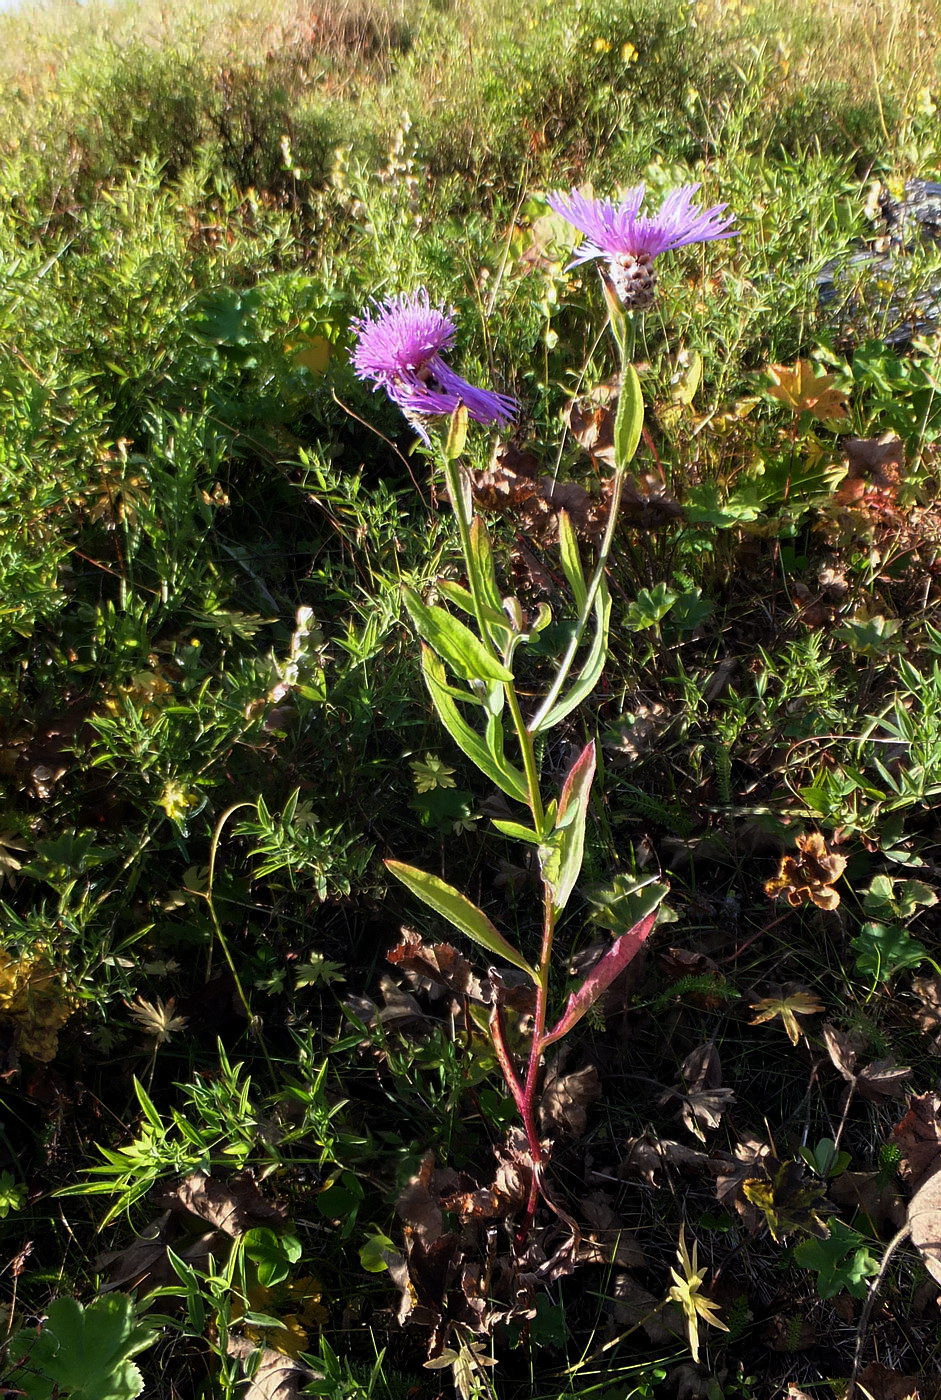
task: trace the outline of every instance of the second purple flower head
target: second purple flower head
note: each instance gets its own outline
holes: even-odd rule
[[[352,323],[357,338],[351,361],[358,377],[383,388],[403,412],[425,442],[429,442],[424,420],[430,416],[449,415],[463,402],[471,418],[482,424],[505,424],[515,416],[518,404],[511,397],[473,386],[452,370],[440,354],[452,346],[457,326],[444,310],[431,305],[426,289],[420,289],[414,293],[397,295],[377,304]]]
[[[558,191],[548,196],[548,205],[586,235],[571,266],[596,258],[606,259],[608,275],[621,302],[628,309],[644,311],[654,302],[657,277],[652,261],[658,254],[694,243],[734,237],[738,231],[733,228],[734,217],[725,215],[726,205],[720,204],[705,210],[694,207],[693,198],[700,188],[699,183],[682,186],[667,194],[657,214],[641,215],[640,210],[645,194],[645,184],[640,184],[627,191],[618,206],[607,200],[587,198],[574,189],[567,195]]]

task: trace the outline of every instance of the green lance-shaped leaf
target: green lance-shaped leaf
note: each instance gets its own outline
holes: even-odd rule
[[[456,889],[437,877],[398,861],[386,860],[385,864],[388,870],[421,900],[460,931],[495,955],[525,972],[536,980],[536,973],[519,951],[514,949],[482,911]]]
[[[584,610],[587,599],[587,585],[581,561],[576,533],[568,512],[563,510],[559,514],[559,530],[560,558],[563,571],[570,588],[579,614]]]
[[[658,911],[653,911],[615,941],[588,975],[580,988],[570,995],[565,1011],[555,1027],[544,1036],[541,1042],[542,1049],[565,1035],[570,1031],[638,953],[655,925]]]
[[[567,777],[561,793],[553,832],[546,843],[538,849],[543,877],[550,891],[554,908],[557,914],[564,909],[579,877],[583,860],[586,821],[591,787],[596,765],[595,743],[591,741],[583,750],[574,763]]]
[[[486,741],[464,720],[453,698],[454,691],[446,683],[444,666],[429,646],[422,646],[422,669],[430,697],[440,720],[456,744],[484,775],[512,799],[525,804],[529,795],[524,774],[506,759],[502,745],[502,728],[492,714],[488,720]]]
[[[469,616],[476,619],[474,598],[470,590],[450,580],[438,579],[435,583],[436,590],[444,598]],[[483,616],[495,640],[495,645],[504,646],[513,633],[507,616],[502,607],[497,611],[484,605],[482,607]]]
[[[454,673],[465,680],[486,679],[507,683],[512,682],[514,676],[467,626],[440,607],[425,604],[413,589],[407,587],[402,590],[405,604],[420,636],[447,662]]]
[[[467,562],[480,599],[489,608],[501,615],[505,625],[506,617],[503,611],[501,596],[497,584],[491,541],[484,522],[479,516],[475,516],[470,527],[470,556]]]
[[[549,729],[566,717],[591,695],[601,675],[607,657],[611,607],[611,602],[606,580],[602,577],[600,581],[594,604],[595,630],[590,649],[581,673],[568,692],[554,704],[542,718],[532,724],[530,732],[535,733]]]
[[[622,380],[614,428],[615,463],[617,470],[623,471],[633,459],[640,441],[644,418],[644,406],[639,378],[632,364],[624,363],[622,371]]]

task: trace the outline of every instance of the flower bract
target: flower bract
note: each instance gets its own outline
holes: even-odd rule
[[[657,279],[652,263],[659,254],[691,244],[736,236],[733,216],[724,214],[727,206],[722,204],[703,210],[692,203],[700,184],[681,186],[666,195],[657,214],[641,214],[646,185],[640,184],[628,189],[619,203],[587,197],[574,188],[569,195],[558,191],[547,196],[550,207],[585,235],[571,267],[599,257],[607,262],[609,276],[622,303],[630,309],[646,310],[654,300]]]
[[[514,417],[518,406],[513,398],[473,386],[452,370],[440,353],[451,348],[457,327],[444,310],[431,305],[427,291],[421,288],[414,293],[396,295],[376,305],[352,323],[357,340],[351,359],[358,378],[372,381],[387,392],[427,443],[428,437],[424,422],[428,416],[449,415],[463,402],[470,417],[483,424],[504,424]]]

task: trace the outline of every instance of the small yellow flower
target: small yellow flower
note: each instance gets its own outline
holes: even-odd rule
[[[623,44],[620,51],[620,56],[621,60],[626,66],[637,62],[639,56],[639,50],[629,41]]]
[[[675,1281],[668,1293],[668,1299],[678,1305],[686,1316],[690,1347],[694,1362],[699,1363],[699,1318],[714,1327],[728,1332],[729,1328],[714,1315],[718,1306],[702,1293],[701,1289],[707,1270],[699,1267],[697,1242],[693,1241],[692,1258],[687,1250],[685,1238],[685,1228],[681,1225],[677,1256],[683,1272],[671,1268],[671,1275]]]
[[[156,805],[163,808],[168,818],[176,822],[181,822],[200,805],[201,799],[196,792],[186,789],[174,779],[166,782],[160,796],[156,801]]]
[[[593,42],[592,48],[595,53],[606,53],[611,51],[612,45],[610,41],[602,37],[597,37]]]

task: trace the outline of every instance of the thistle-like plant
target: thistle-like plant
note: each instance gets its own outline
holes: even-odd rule
[[[630,360],[630,328],[618,300],[608,293],[609,321],[620,351],[621,387],[614,429],[615,461],[608,519],[592,572],[586,573],[573,523],[563,510],[559,518],[560,565],[576,611],[576,624],[545,693],[527,717],[516,682],[515,658],[552,620],[546,603],[528,620],[518,599],[501,597],[490,536],[482,518],[474,512],[469,477],[462,463],[469,417],[489,418],[477,404],[459,403],[451,414],[447,436],[431,437],[423,416],[423,434],[442,471],[457,522],[467,586],[439,580],[438,593],[451,609],[424,601],[413,589],[405,589],[404,602],[422,642],[423,675],[437,715],[456,744],[488,780],[524,810],[519,819],[494,821],[503,835],[536,848],[542,888],[542,934],[535,956],[514,945],[470,899],[437,876],[394,860],[386,861],[387,869],[433,910],[498,959],[522,971],[533,983],[535,994],[532,1035],[525,1064],[519,1064],[510,1050],[502,980],[494,976],[489,1028],[499,1064],[523,1123],[533,1168],[527,1218],[534,1214],[542,1183],[546,1156],[536,1123],[539,1081],[545,1051],[573,1028],[638,952],[656,921],[653,911],[619,934],[553,1022],[550,1016],[550,978],[555,931],[579,879],[583,860],[587,814],[596,765],[595,742],[587,743],[572,765],[558,793],[545,795],[536,754],[540,737],[571,714],[596,688],[607,658],[611,606],[606,573],[625,476],[642,436],[643,404],[638,376]],[[427,378],[421,358],[436,353],[436,345],[409,340],[407,368],[394,371],[409,378],[408,414],[415,414]],[[421,407],[440,414],[449,411],[428,394]],[[505,415],[511,402],[501,398],[498,406]],[[516,750],[508,752],[508,729]]]

